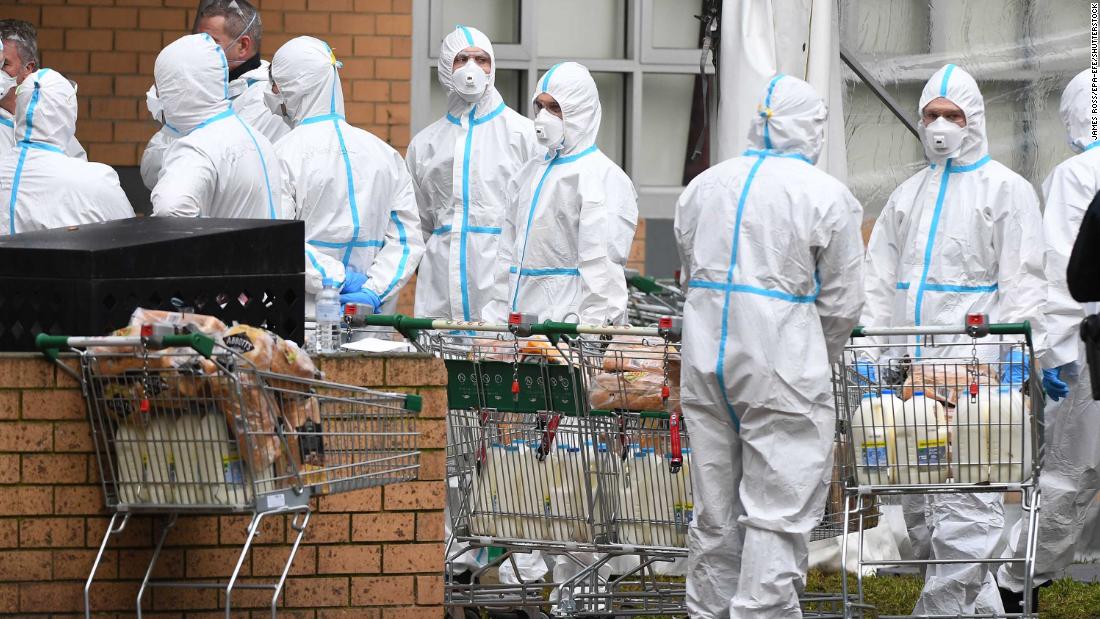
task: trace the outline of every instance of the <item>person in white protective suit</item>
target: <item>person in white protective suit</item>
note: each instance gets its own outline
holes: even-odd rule
[[[134,212],[120,186],[117,174],[107,165],[87,162],[65,154],[64,147],[74,137],[77,114],[76,91],[67,79],[56,71],[42,69],[28,75],[16,89],[15,130],[21,138],[16,146],[0,154],[0,198],[4,205],[0,210],[0,235],[10,234],[132,217]]]
[[[178,216],[276,219],[292,217],[290,213],[280,213],[278,195],[281,179],[277,157],[271,143],[236,114],[230,103],[228,85],[228,66],[222,49],[208,34],[196,34],[182,37],[169,45],[158,55],[154,69],[157,93],[157,118],[180,136],[173,141],[165,154],[163,172],[152,191],[151,198],[154,216]]]
[[[747,618],[800,617],[799,595],[808,569],[808,534],[822,519],[831,471],[835,424],[830,362],[838,358],[862,308],[862,207],[843,184],[814,166],[823,146],[827,109],[811,85],[791,76],[777,75],[770,80],[749,130],[749,150],[700,174],[687,187],[677,202],[674,227],[681,263],[681,283],[686,287],[681,388],[683,412],[692,437],[692,477],[695,511],[688,535],[687,602],[689,616],[700,618]]]
[[[305,240],[313,251],[307,255],[307,269],[312,269],[318,253],[338,262],[347,275],[332,278],[343,282],[341,301],[369,305],[376,313],[381,307],[392,313],[401,289],[411,277],[423,252],[419,218],[409,174],[399,153],[376,136],[346,123],[338,62],[331,48],[321,40],[304,36],[290,40],[275,53],[271,66],[273,92],[268,95],[269,107],[283,115],[294,129],[275,145],[282,176],[281,211],[305,222]]]
[[[509,184],[508,194],[513,200],[502,228],[492,299],[482,314],[487,321],[504,322],[511,311],[538,315],[539,320],[567,320],[584,324],[619,324],[625,321],[627,293],[624,271],[636,227],[638,214],[635,188],[627,175],[595,146],[602,113],[596,84],[585,67],[572,61],[555,65],[539,80],[533,100],[537,113],[535,123],[537,137],[546,153],[528,162]]]
[[[1094,139],[1090,70],[1084,70],[1072,79],[1061,97],[1060,113],[1067,130],[1071,149],[1077,154],[1056,167],[1042,184],[1045,197],[1043,228],[1046,245],[1045,264],[1046,284],[1043,308],[1047,346],[1042,358],[1044,389],[1052,400],[1063,400],[1056,404],[1047,403],[1043,468],[1039,479],[1042,507],[1038,514],[1038,539],[1033,586],[1049,582],[1073,561],[1075,544],[1084,525],[1090,502],[1100,489],[1100,403],[1091,399],[1091,385],[1079,333],[1080,323],[1090,311],[1071,297],[1067,283],[1067,264],[1086,210],[1100,188],[1100,140]],[[1006,611],[1019,613],[1025,584],[1022,564],[1003,564],[996,573]],[[1026,519],[1020,519],[1010,536],[1010,547],[1022,558],[1027,534]]]
[[[918,108],[920,134],[929,165],[895,189],[875,224],[867,250],[866,306],[860,323],[867,326],[921,326],[944,325],[962,327],[968,313],[984,313],[994,322],[1031,322],[1036,342],[1043,342],[1039,299],[1044,298],[1042,225],[1037,197],[1029,182],[988,156],[983,97],[973,77],[951,63],[936,71],[923,89]],[[999,492],[931,495],[911,495],[904,500],[905,519],[916,557],[940,560],[993,557],[1004,523],[1003,497]],[[926,569],[926,581],[914,614],[998,613],[1003,611],[990,564],[933,564]],[[919,341],[910,356],[934,355]]]
[[[508,183],[527,161],[546,152],[538,147],[532,122],[507,106],[494,85],[496,64],[491,41],[475,27],[459,26],[443,39],[439,55],[438,80],[448,92],[448,112],[414,137],[407,151],[407,165],[412,175],[420,212],[422,231],[427,247],[418,274],[414,311],[415,315],[478,321],[491,291],[502,222],[509,203]]]
[[[21,137],[16,135],[14,115],[16,111],[16,88],[25,78],[39,69],[37,41],[37,32],[33,25],[26,21],[13,19],[1,19],[0,24],[0,41],[2,56],[0,71],[0,155],[4,154],[18,143]],[[72,157],[87,160],[86,152],[74,135],[71,140],[63,146],[64,153]]]
[[[211,36],[223,50],[226,56],[229,70],[229,99],[236,114],[254,130],[274,143],[291,129],[281,117],[270,112],[265,103],[265,93],[270,94],[269,77],[269,63],[261,59],[262,21],[258,10],[246,0],[208,0],[201,3],[192,30],[194,34],[205,33]],[[178,135],[170,127],[162,127],[150,140],[142,154],[140,170],[144,185],[151,190],[158,180],[167,148]],[[147,94],[147,104],[156,121],[156,89],[152,86]]]

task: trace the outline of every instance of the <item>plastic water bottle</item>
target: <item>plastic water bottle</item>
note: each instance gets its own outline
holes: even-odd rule
[[[323,281],[323,288],[316,296],[316,334],[315,339],[317,352],[324,353],[336,352],[339,345],[339,331],[342,314],[338,288],[333,280],[326,277]]]

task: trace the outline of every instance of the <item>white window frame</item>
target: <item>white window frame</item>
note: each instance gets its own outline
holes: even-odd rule
[[[635,175],[636,162],[640,160],[642,131],[643,79],[646,74],[664,73],[698,75],[700,51],[651,47],[653,0],[625,0],[626,18],[625,57],[620,59],[595,59],[537,56],[537,11],[554,9],[554,3],[535,0],[517,0],[519,4],[520,44],[494,45],[498,69],[523,71],[522,86],[529,95],[540,74],[559,62],[576,59],[593,72],[622,74],[625,80],[623,168],[632,179],[638,192],[639,215],[643,218],[672,219],[676,198],[683,190],[683,185],[652,185]],[[411,128],[414,135],[436,120],[430,113],[430,70],[438,65],[438,45],[445,31],[440,15],[443,0],[413,0],[413,52],[411,78]],[[714,128],[716,124],[716,109],[711,105],[708,109],[712,148],[711,157],[714,164]],[[521,114],[530,115],[531,109],[517,109]],[[708,61],[706,72],[713,75],[713,67]]]

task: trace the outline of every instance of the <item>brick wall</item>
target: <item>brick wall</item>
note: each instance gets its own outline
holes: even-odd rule
[[[420,481],[323,497],[314,501],[312,517],[283,594],[280,616],[308,619],[351,618],[438,618],[442,613],[442,553],[444,488],[445,376],[440,360],[409,355],[385,358],[342,357],[320,360],[330,380],[398,391],[416,391],[425,397],[420,423],[422,455]],[[108,521],[82,398],[73,379],[36,355],[0,355],[0,615],[66,614],[82,611],[82,588]],[[248,516],[181,516],[158,563],[159,577],[209,579],[225,578],[230,573],[245,535]],[[154,543],[154,519],[133,518],[124,534],[113,538],[92,591],[93,608],[132,616],[136,594]],[[254,550],[242,569],[243,582],[274,581],[288,552],[291,530],[284,517],[266,518]],[[148,594],[144,608],[173,617],[215,616],[220,595],[214,590],[159,589]],[[233,607],[264,617],[270,592],[235,591]]]
[[[199,0],[17,0],[6,3],[0,13],[3,17],[25,19],[39,27],[39,46],[44,66],[57,70],[78,83],[79,116],[77,134],[92,160],[118,166],[138,165],[144,146],[156,129],[146,110],[144,94],[152,84],[154,60],[164,46],[190,31]],[[373,133],[403,152],[409,141],[410,95],[411,0],[257,0],[263,24],[262,57],[268,60],[281,44],[298,35],[312,35],[326,40],[344,63],[342,74],[348,121]]]

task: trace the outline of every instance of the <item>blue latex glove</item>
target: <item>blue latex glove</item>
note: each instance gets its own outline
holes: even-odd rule
[[[340,295],[340,301],[343,306],[349,303],[357,303],[360,307],[369,306],[373,309],[371,313],[378,313],[382,302],[378,295],[370,289],[362,289],[354,292],[346,293]]]
[[[345,274],[345,279],[341,289],[341,293],[352,293],[359,292],[368,279],[366,275],[349,269]]]
[[[1065,397],[1069,394],[1069,387],[1061,378],[1061,368],[1047,369],[1043,370],[1043,390],[1052,400],[1057,401]]]
[[[872,384],[877,382],[877,377],[875,367],[872,363],[866,362],[857,362],[855,365],[855,370],[857,374],[865,379],[867,383]]]
[[[1005,356],[1003,370],[999,381],[1003,384],[1015,384],[1019,385],[1025,383],[1029,378],[1028,364],[1023,351],[1014,349]]]

